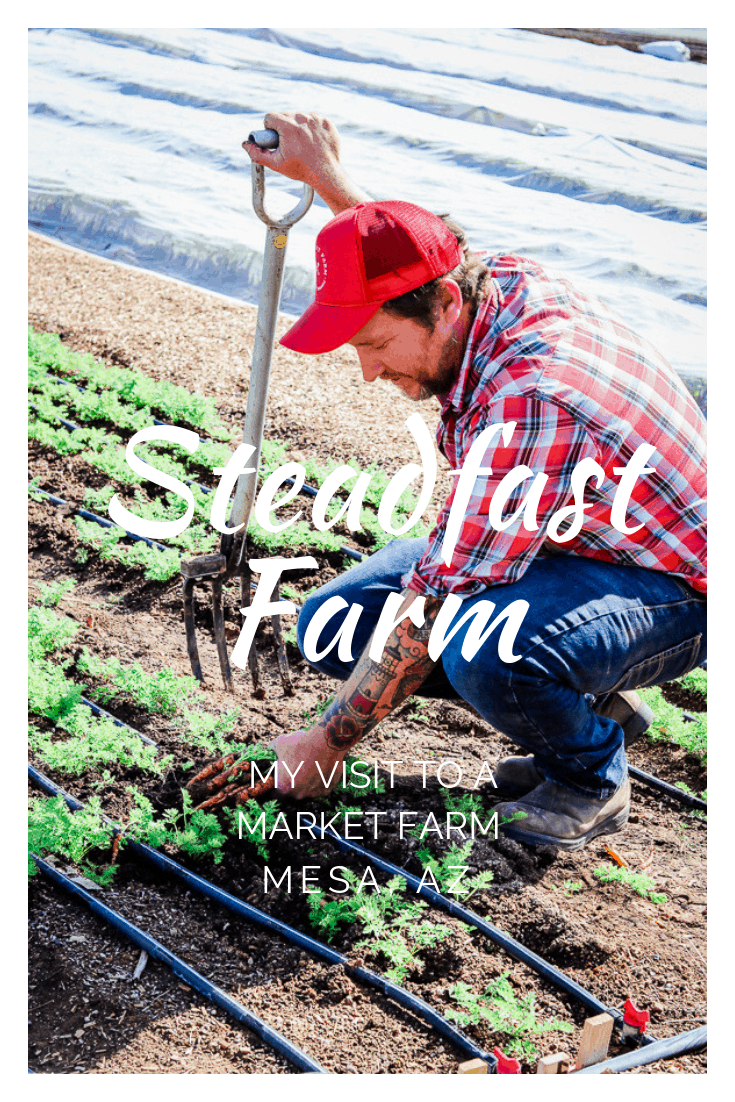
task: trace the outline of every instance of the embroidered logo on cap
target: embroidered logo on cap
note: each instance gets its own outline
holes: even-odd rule
[[[322,290],[325,285],[327,276],[327,260],[323,251],[317,245],[316,252],[316,259],[317,263],[316,276],[316,285],[317,291]]]

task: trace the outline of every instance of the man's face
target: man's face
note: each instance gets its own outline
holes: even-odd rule
[[[440,311],[433,332],[411,319],[400,318],[381,309],[349,342],[357,350],[365,381],[371,382],[379,378],[394,383],[413,401],[419,401],[448,392],[456,380],[461,362],[464,344],[458,311],[447,308]]]

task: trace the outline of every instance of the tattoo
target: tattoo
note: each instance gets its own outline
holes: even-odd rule
[[[428,637],[443,600],[437,597],[427,597],[424,608],[425,623],[419,628],[406,618],[397,625],[389,637],[377,666],[368,656],[370,644],[365,648],[343,690],[335,698],[322,719],[325,741],[330,748],[337,750],[350,749],[388,714],[405,700],[419,687],[437,663],[428,657]]]

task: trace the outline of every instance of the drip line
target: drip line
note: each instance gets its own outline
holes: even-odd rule
[[[107,528],[120,527],[112,521],[90,512],[80,507],[71,506],[76,514],[85,519]],[[172,549],[150,539],[122,529],[126,536],[135,541],[140,541],[162,552],[166,552]],[[63,499],[34,486],[29,486],[29,492],[36,493],[41,495],[55,504],[62,505],[71,505]]]
[[[96,899],[88,892],[36,854],[31,854],[39,870],[56,885],[86,904],[93,913],[115,928],[131,941],[155,959],[167,965],[178,977],[254,1032],[267,1044],[281,1055],[290,1060],[300,1071],[326,1073],[325,1069],[295,1045],[190,966],[155,939],[116,911]]]
[[[632,766],[627,766],[630,777],[676,800],[681,803],[706,812],[707,808],[707,802],[676,787],[652,775]]]
[[[616,1073],[655,1062],[660,1059],[673,1057],[700,1050],[707,1046],[707,1026],[705,1025],[679,1035],[654,1042],[643,1049],[638,1049],[581,1069],[573,1074],[591,1074]]]
[[[470,1057],[479,1058],[496,1065],[495,1057],[487,1053],[426,1002],[387,979],[362,966],[351,965],[346,956],[322,942],[280,921],[194,873],[167,856],[147,845],[128,838],[127,848],[140,859],[185,882],[190,888],[224,906],[232,912],[276,933],[330,964],[344,965],[346,974],[377,989],[388,998],[419,1015],[445,1038]],[[29,764],[28,773],[32,781],[50,795],[61,796],[72,810],[82,810],[84,805]],[[120,828],[105,816],[102,817],[120,834]]]
[[[473,926],[517,960],[527,965],[544,978],[594,1012],[610,1014],[617,1023],[622,1023],[623,1017],[621,1012],[604,1004],[594,995],[547,961],[475,913],[431,888],[421,884],[419,878],[362,846],[339,835],[331,829],[325,830],[314,824],[313,828],[323,837],[327,837],[341,849],[358,855],[366,859],[384,872],[402,877],[416,893],[460,920]],[[652,1043],[644,1034],[644,1043]]]

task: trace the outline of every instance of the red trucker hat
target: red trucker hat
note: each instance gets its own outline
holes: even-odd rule
[[[316,299],[279,342],[286,347],[299,352],[314,354],[331,351],[350,340],[386,302],[454,269],[462,260],[463,252],[454,235],[439,217],[413,204],[401,200],[363,203],[339,214],[322,229],[316,241]]]

